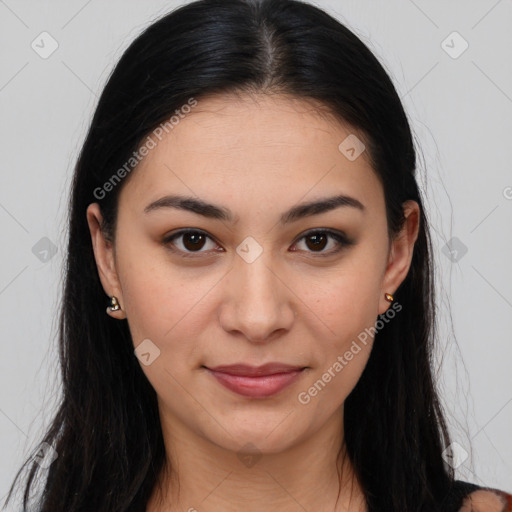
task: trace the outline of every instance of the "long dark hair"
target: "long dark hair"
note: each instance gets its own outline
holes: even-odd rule
[[[35,503],[39,512],[119,512],[143,510],[164,467],[164,448],[155,393],[135,357],[127,322],[115,320],[105,314],[106,296],[99,279],[85,213],[88,204],[99,201],[106,235],[114,234],[118,198],[123,182],[99,197],[98,191],[130,158],[152,131],[182,107],[207,95],[234,92],[284,93],[300,98],[317,100],[339,118],[363,134],[373,168],[383,184],[389,235],[394,237],[404,222],[402,202],[414,199],[420,206],[420,227],[409,274],[394,295],[404,310],[377,332],[371,355],[362,376],[345,403],[344,423],[347,452],[363,487],[369,511],[437,511],[454,481],[453,469],[443,462],[442,451],[451,443],[432,374],[435,315],[432,251],[427,219],[416,181],[416,154],[408,121],[392,81],[375,56],[349,29],[317,7],[295,0],[200,0],[183,6],[153,23],[129,46],[116,66],[103,90],[75,169],[69,208],[69,237],[59,339],[63,391],[60,406],[44,439],[58,454],[45,475],[43,488]],[[17,474],[8,501],[24,468],[28,473],[23,490],[24,507],[30,503],[36,482],[42,481],[42,467],[30,457]]]

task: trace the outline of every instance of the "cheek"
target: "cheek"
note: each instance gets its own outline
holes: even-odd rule
[[[126,313],[129,320],[130,328],[135,346],[139,339],[146,338],[160,341],[178,320],[179,310],[183,304],[174,299],[178,295],[176,285],[170,281],[162,270],[152,266],[145,266],[143,258],[139,263],[127,266],[124,270],[121,268],[123,296],[125,304]]]
[[[141,253],[141,257],[130,261],[125,260],[124,265],[120,265],[122,280],[123,295],[130,333],[135,349],[143,342],[148,346],[147,340],[152,341],[149,345],[152,359],[147,366],[141,358],[141,368],[157,393],[169,401],[174,396],[180,396],[184,393],[179,383],[186,380],[190,368],[195,365],[197,360],[195,341],[200,338],[200,334],[203,329],[200,323],[205,321],[201,314],[204,310],[201,300],[207,293],[208,283],[197,282],[196,286],[192,285],[170,265],[165,263],[147,264],[150,258],[145,259]]]
[[[317,316],[323,326],[321,331],[323,339],[328,340],[328,345],[341,350],[347,342],[368,327],[374,325],[378,315],[380,286],[380,268],[370,261],[359,264],[345,265],[339,269],[335,269],[328,275],[323,275],[321,279],[301,279],[302,283],[297,293],[302,295],[303,301]]]
[[[124,252],[125,258],[118,263],[125,308],[134,345],[136,346],[143,340],[148,338],[154,342],[163,353],[167,351],[172,352],[174,361],[181,362],[193,349],[193,341],[199,338],[209,317],[207,307],[209,295],[219,280],[218,274],[197,272],[197,269],[184,269],[172,264],[161,254],[156,254],[151,250],[134,253]]]
[[[319,325],[323,325],[320,338],[317,333],[313,337],[323,350],[316,350],[317,364],[306,383],[307,388],[300,390],[304,393],[302,403],[309,401],[321,416],[331,413],[341,405],[356,385],[367,363],[373,344],[373,331],[369,328],[374,327],[378,316],[380,281],[380,267],[374,262],[361,260],[361,264],[352,263],[340,271],[338,269],[329,279],[317,280],[315,287],[310,283],[304,283],[304,290],[310,288],[307,303],[320,319]]]

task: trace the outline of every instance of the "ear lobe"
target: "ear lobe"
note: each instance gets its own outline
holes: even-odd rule
[[[419,206],[416,201],[409,200],[403,203],[405,220],[402,229],[392,241],[387,266],[383,280],[382,285],[381,301],[379,307],[379,314],[383,314],[388,308],[390,304],[385,299],[384,294],[389,293],[393,295],[400,285],[405,279],[409,271],[413,256],[414,246],[418,236],[419,231],[420,215]]]
[[[112,243],[106,239],[105,235],[101,229],[103,222],[101,211],[98,203],[93,203],[88,206],[86,213],[96,263],[101,283],[106,294],[110,297],[116,295],[122,307],[123,302],[121,290],[115,266],[115,262]]]

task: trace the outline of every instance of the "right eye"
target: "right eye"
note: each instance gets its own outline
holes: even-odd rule
[[[172,252],[180,253],[184,257],[189,257],[195,253],[202,253],[208,251],[202,251],[209,239],[213,244],[214,248],[216,245],[212,238],[203,231],[194,229],[183,229],[167,237],[162,241]]]

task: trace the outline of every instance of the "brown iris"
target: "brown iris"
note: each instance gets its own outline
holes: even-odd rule
[[[182,234],[183,240],[183,244],[186,249],[192,251],[201,249],[204,245],[206,238],[205,234],[197,233],[186,233]]]
[[[327,240],[328,237],[324,234],[311,234],[313,235],[308,235],[306,238],[306,245],[307,245],[309,249],[317,250],[321,250],[325,248]],[[313,241],[311,245],[310,246],[309,241]]]

